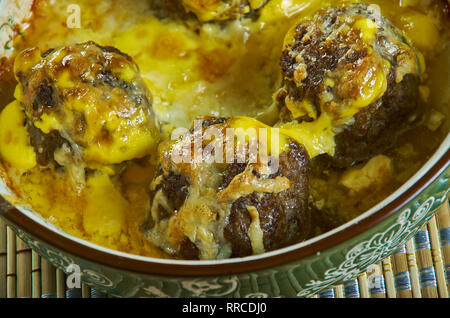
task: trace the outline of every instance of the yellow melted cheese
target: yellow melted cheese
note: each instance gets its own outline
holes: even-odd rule
[[[322,114],[316,121],[310,122],[300,122],[302,123],[293,122],[277,125],[273,127],[264,124],[253,118],[247,117],[236,117],[231,120],[230,127],[235,128],[236,133],[239,133],[238,127],[242,129],[242,137],[247,141],[251,133],[247,129],[251,128],[255,129],[264,128],[268,129],[266,139],[267,153],[274,155],[284,152],[291,139],[304,146],[311,158],[327,153],[334,156],[335,141],[334,140],[336,133],[333,128],[333,117],[327,114]],[[277,134],[276,138],[271,136]],[[265,142],[263,139],[261,142]]]
[[[5,108],[0,114],[0,153],[3,159],[7,161],[12,167],[27,170],[36,166],[36,158],[34,150],[29,141],[29,138],[25,124],[25,116],[19,102],[15,101],[6,106]]]
[[[141,158],[152,153],[156,148],[158,137],[152,127],[150,115],[141,107],[136,107],[130,97],[123,98],[118,94],[108,92],[107,96],[103,97],[101,88],[93,86],[86,88],[83,84],[72,80],[68,70],[59,72],[52,70],[53,74],[55,85],[62,95],[67,94],[62,102],[61,110],[44,113],[40,116],[40,120],[32,123],[46,134],[56,130],[63,136],[71,141],[75,134],[73,130],[81,113],[86,123],[82,137],[76,136],[83,141],[83,160],[88,164],[116,164],[136,158]],[[60,64],[63,58],[70,57],[69,53],[64,48],[56,50],[49,55],[47,60],[41,61],[41,51],[37,49],[29,50],[25,56],[21,54],[16,59],[14,65],[15,72],[28,72],[31,67],[39,67],[39,63],[46,63],[54,65]],[[120,80],[133,82],[138,74],[127,65],[121,64],[113,70]],[[16,97],[19,102],[24,102],[21,84],[16,87]],[[77,89],[85,91],[79,96],[65,93],[66,89]],[[101,137],[107,133],[107,138]],[[89,79],[89,73],[85,76]],[[106,100],[98,100],[102,98]]]
[[[87,183],[86,194],[87,203],[86,208],[83,212],[83,228],[89,235],[105,237],[109,236],[119,238],[125,226],[125,214],[129,206],[128,202],[123,198],[121,192],[117,189],[115,187],[109,177],[103,174],[97,174],[91,177],[90,177]]]
[[[367,18],[360,18],[362,19],[358,19],[353,25],[353,28],[358,29],[361,31],[361,39],[367,43],[372,43],[374,42],[376,33],[378,29],[377,24],[371,20]]]

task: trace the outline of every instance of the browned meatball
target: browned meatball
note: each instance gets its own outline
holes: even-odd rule
[[[253,206],[259,211],[260,225],[264,235],[264,246],[266,251],[274,250],[301,241],[308,234],[310,218],[307,205],[309,192],[308,183],[308,156],[304,148],[296,143],[292,143],[289,150],[280,155],[280,167],[277,173],[270,175],[270,179],[279,176],[288,178],[292,183],[288,190],[277,193],[267,193],[261,194],[256,192],[236,200],[232,203],[227,225],[225,229],[225,238],[232,244],[232,256],[244,256],[252,254],[252,246],[247,233],[252,220],[246,206]],[[245,165],[234,164],[227,167],[227,178],[233,177],[245,169]]]
[[[159,132],[151,107],[151,97],[140,75],[138,67],[129,56],[112,47],[104,47],[92,42],[88,42],[55,48],[43,53],[37,48],[31,48],[23,51],[16,58],[14,68],[15,76],[19,83],[16,96],[25,112],[31,144],[35,149],[37,163],[43,166],[51,164],[62,165],[75,165],[93,169],[103,166],[115,165],[130,160],[147,156],[154,152],[159,136]]]
[[[282,151],[275,157],[275,153],[270,153],[269,161],[251,160],[248,155],[245,161],[239,162],[236,157],[232,162],[218,162],[207,156],[196,163],[194,159],[176,163],[173,157],[174,152],[183,149],[194,149],[192,138],[196,130],[192,130],[178,139],[165,141],[160,148],[160,170],[153,182],[151,194],[153,203],[144,227],[147,237],[154,243],[170,253],[186,259],[216,259],[251,255],[280,248],[303,240],[309,232],[308,190],[309,157],[304,147],[288,138],[281,147]],[[224,133],[227,128],[234,127],[235,118],[205,118],[201,129],[203,133],[212,127]],[[277,168],[270,167],[274,160],[278,160]],[[203,142],[203,146],[207,147],[210,143]],[[250,142],[245,145],[248,152]],[[215,155],[216,149],[210,154]],[[257,122],[251,118],[251,123]]]
[[[280,108],[280,114],[282,122],[299,121],[315,121],[321,116],[331,116],[333,120],[333,128],[336,134],[335,140],[336,144],[335,153],[330,159],[334,166],[346,167],[367,159],[384,151],[394,144],[397,136],[416,122],[423,109],[419,96],[418,86],[422,65],[420,56],[398,29],[381,15],[376,5],[353,4],[338,8],[332,8],[320,11],[310,20],[296,25],[287,35],[281,61],[283,76],[283,86],[277,97]]]
[[[184,7],[188,12],[193,12],[197,16],[199,20],[203,21],[218,20],[224,20],[233,19],[238,17],[244,12],[247,5],[247,1],[241,0],[181,0]]]
[[[386,91],[382,98],[361,110],[354,117],[354,123],[343,127],[342,132],[336,135],[335,139],[337,147],[332,162],[335,166],[344,167],[369,159],[375,155],[383,152],[393,146],[399,134],[411,127],[413,123],[417,121],[423,110],[421,106],[420,97],[418,91],[418,85],[419,81],[418,77],[409,74],[399,83],[395,83],[392,72],[388,80],[388,84],[390,89]]]
[[[194,16],[201,22],[218,21],[236,19],[240,17],[244,14],[250,12],[250,7],[247,0],[159,0],[157,1],[151,0],[152,7],[164,12],[174,13],[183,18]]]

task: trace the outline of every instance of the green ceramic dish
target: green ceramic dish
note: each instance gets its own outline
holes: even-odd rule
[[[393,194],[357,218],[329,232],[304,242],[286,248],[256,256],[216,261],[189,261],[156,259],[128,254],[105,248],[69,235],[42,219],[38,214],[23,206],[13,206],[0,196],[0,214],[21,239],[53,265],[67,272],[69,264],[76,264],[80,266],[82,280],[90,286],[115,296],[196,297],[281,297],[310,296],[363,272],[370,266],[389,256],[414,236],[433,215],[437,208],[445,202],[450,188],[450,134],[430,159],[413,177]],[[0,180],[0,194],[7,197],[13,195]]]

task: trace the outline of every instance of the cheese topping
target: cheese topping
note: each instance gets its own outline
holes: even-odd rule
[[[372,43],[375,41],[376,35],[378,28],[376,23],[370,19],[366,18],[360,18],[362,19],[358,19],[353,25],[353,28],[355,28],[361,31],[361,39],[367,43]]]
[[[3,159],[4,159],[13,167],[26,170],[31,169],[36,166],[36,159],[34,149],[30,144],[27,129],[25,125],[25,115],[18,101],[14,101],[5,107],[5,108],[0,114],[0,153]]]
[[[279,176],[274,179],[266,179],[257,177],[252,171],[256,168],[249,164],[244,171],[233,178],[229,185],[223,190],[218,193],[217,196],[219,202],[231,202],[236,200],[241,197],[244,197],[254,192],[263,193],[278,193],[283,191],[289,189],[290,185],[289,179]]]
[[[265,252],[263,237],[263,232],[260,225],[259,214],[257,210],[254,206],[248,206],[246,207],[250,215],[251,219],[251,223],[248,230],[248,234],[251,244],[253,252],[253,254],[261,254]]]

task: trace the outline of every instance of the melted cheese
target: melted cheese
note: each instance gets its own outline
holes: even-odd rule
[[[325,154],[326,153],[332,156],[334,155],[335,147],[335,140],[334,140],[336,133],[333,128],[333,118],[324,112],[317,120],[310,122],[300,122],[302,123],[292,122],[279,125],[281,132],[299,143],[304,145],[310,157],[313,158],[321,154]]]
[[[362,72],[361,71],[362,79],[357,79],[353,78],[350,80],[358,80],[360,84],[359,93],[356,98],[352,100],[351,104],[345,110],[340,113],[340,118],[345,120],[353,117],[358,111],[374,102],[384,94],[387,88],[387,76],[390,70],[390,63],[386,60],[382,59],[381,62],[369,67]],[[344,82],[349,81],[344,74],[342,81]]]
[[[264,244],[263,239],[263,232],[261,228],[260,223],[259,214],[257,210],[254,206],[246,206],[247,210],[249,213],[251,218],[251,222],[248,230],[248,234],[251,244],[253,252],[253,254],[261,254],[265,252]]]
[[[53,80],[57,90],[60,94],[61,103],[59,111],[44,112],[34,124],[38,128],[46,134],[56,130],[65,138],[73,144],[78,143],[84,148],[82,153],[83,159],[87,164],[115,164],[136,158],[141,158],[151,153],[155,150],[158,137],[152,126],[152,119],[150,113],[133,100],[133,96],[122,96],[120,90],[112,88],[106,92],[99,87],[74,80],[68,69],[61,71],[62,60],[73,58],[67,48],[63,47],[52,52],[45,59],[41,59],[41,53],[39,49],[31,49],[17,57],[14,66],[16,74],[20,72],[27,73],[32,68],[47,67],[47,71]],[[126,64],[121,63],[111,70],[117,79],[136,85],[135,82],[139,75]],[[24,102],[22,90],[22,85],[18,84],[16,91],[16,97],[20,102]],[[75,130],[81,115],[84,122],[82,134]],[[87,80],[93,80],[95,69],[91,69],[87,74],[83,74]],[[78,94],[68,94],[69,90],[83,92]]]
[[[90,177],[87,182],[86,195],[87,204],[86,208],[83,212],[83,227],[87,234],[94,236],[119,238],[125,226],[125,214],[128,207],[128,202],[122,196],[119,190],[115,188],[112,182],[108,176],[103,174],[97,174]]]
[[[355,167],[348,170],[344,173],[339,181],[339,184],[347,188],[352,195],[361,194],[368,191],[376,191],[381,187],[389,182],[394,173],[394,169],[392,161],[389,157],[382,155],[378,155],[369,160],[367,163],[361,166]]]
[[[367,18],[360,18],[362,19],[358,19],[353,25],[353,28],[357,29],[361,31],[361,39],[367,43],[370,44],[374,42],[375,40],[375,36],[377,32],[378,28],[376,23],[371,20]]]
[[[432,16],[421,13],[414,10],[408,10],[403,14],[399,15],[397,18],[399,21],[399,26],[403,28],[408,36],[412,41],[417,48],[422,51],[429,51],[433,50],[438,43],[439,39],[439,21],[432,17]]]
[[[255,135],[258,142],[258,150],[268,155],[277,156],[286,150],[286,147],[290,141],[287,135],[283,134],[279,128],[269,126],[251,117],[237,116],[228,121],[230,128],[234,128],[234,133],[237,138],[237,142],[243,143],[248,142],[252,135]]]
[[[25,116],[19,102],[15,101],[7,106],[0,114],[0,155],[13,167],[27,170],[36,166],[36,156],[33,147],[30,145],[28,133],[25,125]]]
[[[140,67],[141,73],[154,97],[153,108],[163,128],[182,127],[189,128],[194,119],[200,115],[224,116],[237,115],[256,115],[264,111],[272,102],[272,93],[278,78],[277,51],[281,52],[281,46],[269,52],[265,48],[276,35],[271,26],[264,26],[268,33],[259,33],[257,24],[250,24],[246,21],[232,21],[223,28],[214,24],[203,24],[197,33],[175,22],[158,20],[154,18],[149,18],[146,22],[116,35],[112,44],[132,56]],[[146,39],[145,44],[142,43],[142,37]]]
[[[242,13],[249,13],[250,8],[241,4],[241,0],[230,0],[226,1],[218,0],[181,0],[184,6],[188,12],[190,11],[196,14],[197,18],[201,21],[221,20],[225,20],[234,18],[238,17]],[[254,5],[258,5],[255,2]]]
[[[290,141],[293,140],[304,146],[311,158],[315,157],[321,154],[327,153],[334,156],[335,141],[334,140],[336,133],[333,127],[333,117],[327,114],[322,114],[316,121],[310,122],[300,122],[302,123],[293,122],[275,125],[274,127],[264,124],[253,118],[240,116],[234,117],[230,120],[230,127],[234,128],[236,132],[239,132],[238,128],[246,129],[251,128],[257,129],[260,128],[266,128],[267,133],[266,140],[260,139],[260,146],[266,144],[267,146],[267,154],[278,155],[286,150],[286,148]],[[248,139],[250,134],[248,133],[240,137]]]
[[[245,171],[235,176],[227,187],[216,195],[219,202],[232,202],[242,197],[244,197],[254,192],[263,193],[278,193],[287,190],[290,186],[290,182],[288,178],[278,176],[274,179],[265,179],[257,177],[253,172],[255,168],[251,165],[248,165]]]

